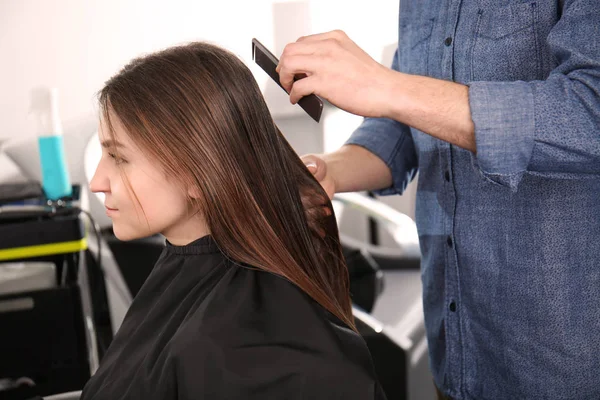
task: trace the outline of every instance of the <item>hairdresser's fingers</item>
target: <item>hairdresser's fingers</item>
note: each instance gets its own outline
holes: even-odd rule
[[[289,94],[293,82],[304,77],[313,75],[315,73],[322,71],[324,66],[332,64],[335,60],[336,53],[341,48],[338,42],[331,39],[327,39],[316,42],[301,43],[297,42],[290,43],[285,47],[275,71],[279,74],[280,82]]]
[[[333,212],[326,194],[320,191],[315,191],[314,188],[308,188],[306,187],[301,190],[301,200],[309,225],[314,229],[318,229],[323,219],[331,216]]]
[[[317,46],[312,43],[307,43],[291,42],[286,45],[280,57],[279,62],[276,68],[276,72],[280,75],[283,64],[288,62],[290,57],[299,56],[301,55],[306,56],[314,56],[318,55],[317,52],[322,52],[322,46]]]
[[[315,44],[310,42],[291,42],[286,45],[283,51],[280,56],[280,61],[276,69],[277,73],[279,71],[281,60],[286,58],[290,56],[299,55],[314,55],[322,52],[322,46],[315,46]]]
[[[323,207],[326,203],[326,198],[323,196],[319,196],[314,190],[310,189],[306,189],[301,192],[301,201],[306,211],[311,210],[317,208]]]
[[[287,62],[289,58],[297,56],[312,56],[317,57],[330,55],[334,51],[343,43],[332,38],[315,41],[297,42],[288,43],[285,47],[280,57],[276,70],[279,73],[283,64]]]
[[[340,49],[344,49],[361,59],[368,61],[371,57],[365,52],[341,30],[336,30],[332,31],[300,37],[296,42],[288,44],[284,49],[282,56],[286,53],[293,54],[331,54]]]
[[[333,213],[330,207],[326,205],[310,207],[305,207],[306,214],[308,218],[312,221],[316,221],[329,216]]]
[[[320,236],[323,237],[325,233],[323,230],[323,223],[326,218],[330,217],[334,213],[329,205],[323,205],[325,206],[304,207],[306,217],[308,224],[312,230]]]
[[[295,105],[301,98],[313,93],[314,93],[318,83],[318,78],[315,76],[310,76],[294,82],[291,89],[290,93],[290,102]]]
[[[304,74],[308,76],[312,75],[315,70],[318,70],[323,58],[319,56],[299,54],[299,55],[288,56],[280,61],[279,68],[279,74],[280,82],[284,89],[289,93],[295,80],[299,75]]]
[[[290,102],[295,103],[303,97],[312,93],[327,100],[336,106],[351,113],[367,117],[386,117],[391,111],[390,105],[396,102],[395,86],[393,83],[397,81],[398,74],[377,62],[342,32],[336,31],[304,38],[299,42],[287,46],[279,64],[280,82],[290,95]],[[296,75],[304,72],[308,77],[301,79],[295,79]]]
[[[304,188],[300,190],[301,200],[303,205],[306,210],[314,208],[317,208],[328,205],[328,201],[332,199],[335,193],[335,184],[332,178],[325,175],[324,179],[318,180],[324,193],[320,191],[318,192],[313,189],[308,188]]]
[[[309,35],[303,36],[297,39],[296,43],[308,43],[321,41],[328,40],[334,40],[340,43],[344,43],[351,42],[351,40],[344,31],[337,29],[339,30],[335,30],[327,32]]]
[[[301,157],[301,159],[310,172],[311,172],[317,181],[321,181],[325,178],[327,171],[327,166],[324,160],[317,155],[312,154],[308,154]]]

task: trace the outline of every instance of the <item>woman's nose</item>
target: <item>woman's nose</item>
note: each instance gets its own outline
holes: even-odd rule
[[[92,178],[90,182],[90,190],[95,193],[103,193],[110,192],[110,184],[107,173],[106,174],[102,165],[102,161],[100,161]]]

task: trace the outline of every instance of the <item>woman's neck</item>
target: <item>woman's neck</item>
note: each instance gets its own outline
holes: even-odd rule
[[[199,213],[191,217],[187,217],[183,220],[173,225],[161,233],[163,234],[170,243],[176,246],[184,246],[200,238],[210,234],[210,231],[204,219]]]

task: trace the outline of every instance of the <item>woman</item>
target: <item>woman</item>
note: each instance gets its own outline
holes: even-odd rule
[[[220,48],[204,43],[191,43],[134,60],[108,82],[100,94],[101,118],[100,127],[103,155],[91,184],[92,191],[105,193],[107,214],[112,218],[115,235],[123,241],[159,233],[167,237],[166,246],[154,269],[137,295],[100,366],[83,391],[83,400],[150,399],[375,399],[385,398],[378,384],[367,347],[355,330],[349,296],[347,271],[340,248],[336,222],[326,194],[276,128],[252,74],[238,58]],[[300,193],[312,193],[307,204],[303,205]]]

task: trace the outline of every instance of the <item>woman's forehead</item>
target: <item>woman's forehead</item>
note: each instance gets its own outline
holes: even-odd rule
[[[108,148],[110,147],[115,148],[128,148],[132,147],[131,139],[122,125],[119,119],[114,116],[114,114],[110,116],[110,123],[104,116],[100,120],[98,132],[100,141],[103,147]]]

